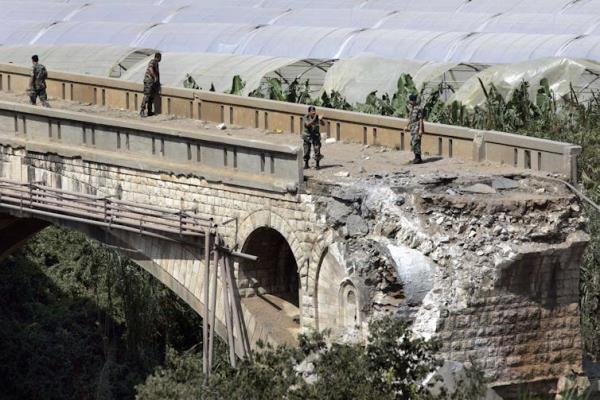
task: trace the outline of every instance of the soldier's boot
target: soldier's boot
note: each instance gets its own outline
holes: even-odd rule
[[[42,103],[43,107],[50,108],[50,105],[48,101],[47,100],[43,100]]]
[[[318,170],[320,169],[320,158],[317,158],[316,160],[316,164],[315,169]]]
[[[309,163],[309,161],[307,160],[305,160],[304,165],[304,169],[308,169],[310,168]]]
[[[415,158],[412,163],[415,164],[422,164],[423,162],[423,161],[420,154],[416,155],[415,154]]]
[[[148,102],[148,111],[147,116],[149,117],[155,115],[153,111],[153,109],[152,102]]]

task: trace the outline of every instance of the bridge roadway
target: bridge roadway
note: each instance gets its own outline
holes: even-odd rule
[[[298,135],[274,132],[270,129],[230,127],[221,131],[212,123],[165,115],[140,120],[136,112],[54,99],[52,110],[27,105],[25,96],[0,92],[0,180],[0,208],[4,209],[0,223],[0,253],[5,255],[48,223],[70,227],[116,248],[153,275],[205,317],[204,287],[216,277],[214,268],[210,268],[208,281],[200,243],[196,251],[178,241],[179,232],[168,232],[161,237],[114,229],[67,217],[65,208],[46,215],[19,210],[17,202],[8,202],[6,184],[20,184],[38,190],[78,193],[97,199],[111,198],[124,203],[169,209],[172,217],[187,212],[199,221],[213,221],[228,248],[259,257],[257,263],[238,259],[233,266],[249,341],[253,345],[259,340],[275,344],[295,342],[296,334],[304,328],[336,329],[364,321],[357,290],[345,267],[328,249],[343,239],[329,223],[322,208],[333,196],[329,193],[334,188],[400,171],[413,175],[526,174],[548,175],[542,171],[530,171],[490,162],[428,156],[424,165],[407,165],[412,154],[382,146],[339,142],[323,145],[323,169],[302,171],[302,151]],[[575,276],[578,272],[585,241],[567,241],[545,253],[538,249],[523,258],[523,263],[548,258],[548,265]],[[491,366],[485,371],[493,373],[496,383],[558,376],[559,372],[549,371],[541,360],[538,373],[526,375],[520,371],[521,365]],[[576,306],[577,285],[564,285],[566,303],[542,315],[551,323]],[[492,359],[512,341],[490,331],[488,350]],[[523,335],[535,335],[526,351],[537,356],[549,338],[524,330]],[[225,307],[217,300],[215,329],[219,335],[226,336]],[[564,365],[571,367],[579,351],[576,339],[573,344],[566,344]],[[561,190],[542,203],[555,202],[558,209],[571,201],[568,192]],[[508,201],[535,203],[546,195],[525,192]],[[578,336],[578,319],[574,317],[567,334]],[[222,283],[218,280],[213,298],[223,299]],[[494,294],[493,300],[514,301],[503,292]],[[241,339],[236,337],[236,351],[242,354]],[[481,338],[466,338],[459,343],[474,343]],[[527,307],[538,307],[532,299]],[[558,279],[554,273],[547,279]],[[564,144],[553,143],[555,149]]]

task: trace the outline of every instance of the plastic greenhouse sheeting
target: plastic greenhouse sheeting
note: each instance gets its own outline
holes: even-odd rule
[[[202,89],[208,90],[213,84],[217,92],[230,91],[234,75],[239,75],[246,84],[242,94],[246,95],[260,86],[262,78],[269,73],[297,61],[296,59],[286,58],[254,56],[244,56],[225,54],[179,53],[163,53],[163,58],[161,62],[161,80],[164,85],[182,86],[187,74],[190,74]],[[128,71],[122,79],[142,82],[149,58]]]
[[[361,8],[370,9],[379,9],[397,11],[422,12],[420,11],[439,12],[452,12],[456,11],[465,4],[465,0],[426,0],[428,1],[420,0],[373,0],[365,3]]]
[[[22,1],[5,1],[0,3],[0,21],[19,20],[25,20],[51,23],[52,22],[61,21],[80,8],[81,6],[77,4],[69,4],[49,2],[34,1],[25,3]]]
[[[322,90],[330,94],[333,90],[339,92],[352,104],[363,102],[370,93],[376,90],[379,96],[387,93],[390,97],[396,92],[398,80],[402,74],[410,74],[418,89],[425,83],[438,78],[445,72],[454,67],[456,63],[442,63],[420,62],[408,60],[392,60],[369,57],[357,57],[338,61],[328,70]]]
[[[489,20],[479,31],[486,32],[522,33],[545,34],[586,34],[592,32],[596,26],[600,23],[600,15],[592,15],[544,14],[511,14],[503,14]]]
[[[44,44],[48,45],[53,44],[59,45],[66,44],[98,44],[121,45],[130,45],[145,31],[152,26],[148,24],[141,24],[110,22],[64,22],[52,26],[45,32],[38,37],[32,44]]]
[[[261,7],[274,8],[303,9],[309,8],[326,9],[338,9],[357,8],[363,4],[365,0],[265,0],[259,4]]]
[[[276,9],[239,7],[234,9],[221,7],[217,8],[212,8],[193,6],[188,8],[184,8],[174,15],[170,22],[175,23],[185,22],[186,23],[233,23],[238,24],[261,25],[269,24],[273,20],[287,12],[287,9]]]
[[[573,58],[586,58],[592,60],[600,60],[600,36],[585,36],[572,41],[557,54],[559,56]]]
[[[145,23],[156,23],[165,22],[175,11],[174,9],[160,6],[141,6],[136,3],[125,2],[116,4],[93,4],[82,8],[71,17],[69,21],[108,22]]]
[[[545,35],[529,34],[507,33],[481,33],[472,35],[457,44],[448,55],[445,60],[461,62],[471,62],[493,64],[512,63],[546,57],[550,57],[555,56],[560,49],[571,41],[574,40],[575,36],[569,35]]]
[[[582,77],[589,76],[585,71],[593,71],[592,79],[596,79],[600,71],[600,63],[587,60],[579,60],[560,58],[546,58],[521,63],[493,66],[475,75],[464,83],[451,99],[458,101],[469,107],[481,105],[485,102],[485,95],[482,90],[479,80],[481,80],[487,88],[492,83],[506,99],[524,81],[529,83],[529,94],[532,99],[536,99],[536,93],[540,86],[541,79],[546,78],[552,91],[557,98],[569,93],[571,83],[579,87],[586,87],[590,82],[582,82]]]
[[[390,11],[380,10],[344,9],[324,9],[307,8],[293,10],[274,21],[274,25],[289,26],[304,26],[327,27],[364,28],[376,27],[386,16],[390,14]]]
[[[25,45],[27,46],[0,46],[0,62],[5,63],[13,63],[19,65],[31,66],[31,55],[38,54],[40,58],[40,62],[44,64],[48,69],[83,74],[87,74],[105,77],[109,77],[112,71],[116,66],[133,53],[140,50],[124,46],[71,45],[55,46]],[[148,55],[152,51],[145,50]]]
[[[211,0],[160,0],[157,2],[161,5],[170,7],[173,6],[177,7],[194,6],[212,8],[218,5],[219,7],[236,8],[245,7],[243,8],[252,7],[259,7],[263,1],[261,0],[217,0],[219,1]]]
[[[380,24],[380,29],[399,29],[412,30],[435,31],[442,32],[446,31],[463,32],[478,32],[493,15],[488,13],[467,13],[463,14],[457,13],[412,12],[403,12],[392,15]]]
[[[513,12],[518,13],[556,13],[560,11],[569,4],[572,0],[503,0],[474,0],[464,4],[464,6],[458,11],[467,13],[474,12],[497,13]]]
[[[180,23],[178,24],[167,24],[159,25],[150,30],[131,45],[138,47],[156,48],[166,52],[199,52],[232,53],[249,33],[256,28],[250,25],[224,24],[196,24]]]
[[[44,23],[31,21],[26,21],[4,20],[0,26],[0,45],[21,44],[26,44],[36,39],[40,33],[44,31],[49,25],[48,23]]]
[[[356,34],[347,44],[341,53],[339,58],[348,58],[363,55],[368,55],[391,59],[407,59],[437,61],[445,61],[445,56],[449,48],[455,43],[466,35],[466,33],[458,32],[438,32],[407,30],[368,30]]]
[[[267,55],[281,57],[304,58],[318,58],[323,59],[338,58],[338,53],[346,41],[349,40],[355,30],[344,28],[300,27],[267,26],[253,32],[234,52],[238,54],[257,55]]]
[[[589,0],[585,1],[575,2],[567,8],[563,11],[566,14],[589,14],[600,15],[600,1],[596,0]]]

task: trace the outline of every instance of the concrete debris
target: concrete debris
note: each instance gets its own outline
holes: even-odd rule
[[[325,144],[332,144],[337,142],[336,138],[328,138],[325,140]]]
[[[367,235],[369,231],[368,225],[360,216],[356,215],[350,215],[347,219],[346,225],[348,232],[349,237],[359,237]]]
[[[223,130],[227,129],[227,126],[223,123],[219,123],[221,124],[216,125],[217,128],[221,130]]]
[[[338,177],[349,177],[350,175],[351,174],[347,171],[340,171],[334,174],[334,175]]]
[[[492,180],[492,187],[496,190],[509,190],[519,188],[519,183],[511,179],[510,179],[503,177],[497,177]]]
[[[476,183],[476,184],[469,186],[461,188],[461,191],[468,193],[485,194],[495,194],[496,190],[491,186],[484,184],[480,183]]]

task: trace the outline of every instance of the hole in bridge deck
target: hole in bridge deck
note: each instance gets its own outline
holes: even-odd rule
[[[256,230],[250,235],[244,244],[242,251],[259,257],[257,262],[240,261],[238,273],[238,281],[244,304],[249,308],[251,312],[263,326],[270,326],[273,336],[288,342],[295,342],[299,327],[299,280],[297,263],[290,247],[285,238],[274,229],[264,227]]]

